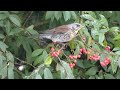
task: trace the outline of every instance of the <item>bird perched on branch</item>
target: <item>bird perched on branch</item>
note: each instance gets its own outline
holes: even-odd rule
[[[54,42],[62,43],[67,42],[73,39],[81,28],[82,28],[82,25],[78,23],[73,23],[71,24],[59,26],[53,29],[44,31],[43,33],[39,35],[40,40],[41,39],[45,39],[43,38],[48,39],[49,39],[53,41]]]

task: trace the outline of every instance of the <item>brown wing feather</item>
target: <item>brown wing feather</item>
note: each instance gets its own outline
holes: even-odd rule
[[[66,33],[69,29],[67,25],[64,25],[60,26],[50,30],[46,30],[46,31],[42,33],[53,34],[60,34],[58,33],[62,34],[60,33]]]

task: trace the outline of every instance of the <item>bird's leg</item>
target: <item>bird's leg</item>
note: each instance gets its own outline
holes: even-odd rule
[[[59,43],[62,45],[61,49],[65,49],[66,48],[68,43]]]
[[[65,49],[67,47],[68,43],[58,42],[53,42],[53,44],[61,44],[62,45],[61,49]]]

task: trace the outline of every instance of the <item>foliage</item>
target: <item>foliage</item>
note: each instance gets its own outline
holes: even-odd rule
[[[119,79],[120,77],[120,29],[119,31],[120,11],[0,11],[0,78],[3,79]],[[64,24],[75,23],[73,22],[81,23],[84,27],[79,31],[77,36],[72,40],[68,44],[67,48],[61,50],[61,45],[57,45],[50,42],[49,44],[45,46],[39,45],[42,43],[39,39],[39,34],[44,30],[50,29]],[[50,54],[54,52],[59,52],[60,49],[61,51],[58,56]],[[51,51],[51,47],[56,50]]]

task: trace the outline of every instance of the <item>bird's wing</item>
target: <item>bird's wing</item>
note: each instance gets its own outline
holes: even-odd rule
[[[69,29],[67,25],[63,25],[61,26],[60,26],[50,30],[46,30],[45,32],[42,33],[51,34],[62,34],[66,33]]]

